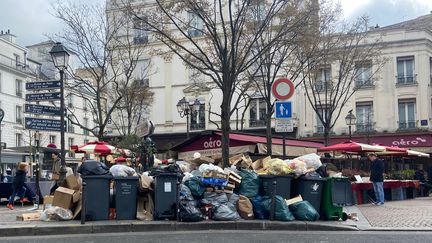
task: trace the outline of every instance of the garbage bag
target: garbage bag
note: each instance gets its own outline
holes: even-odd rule
[[[258,176],[254,171],[248,170],[242,170],[238,173],[242,178],[241,183],[239,189],[239,194],[243,195],[249,198],[252,198],[258,195],[259,189],[259,180]]]
[[[285,161],[297,177],[303,175],[307,172],[306,164],[305,162],[301,160],[294,159],[292,160],[287,160]]]
[[[228,181],[223,179],[215,178],[202,178],[201,181],[204,185],[211,185],[220,186],[222,187],[227,185],[228,183]]]
[[[220,205],[227,204],[228,202],[228,198],[226,194],[227,193],[219,192],[206,192],[204,193],[204,197],[201,201],[202,205],[203,204],[211,205],[215,207]]]
[[[285,161],[275,158],[277,159],[271,159],[268,163],[267,174],[272,175],[280,176],[287,175],[291,173],[293,173],[293,171],[288,165]]]
[[[229,200],[230,203],[234,205],[237,205],[238,201],[239,201],[240,197],[238,194],[234,193],[230,194],[227,195],[229,196],[227,196]]]
[[[314,221],[318,220],[320,217],[319,213],[318,213],[312,205],[307,201],[301,201],[293,204],[289,206],[289,208],[291,212],[297,220]]]
[[[179,197],[180,200],[184,200],[193,201],[194,199],[192,195],[191,191],[186,185],[182,184],[180,184],[180,188]]]
[[[257,196],[253,198],[252,197],[251,201],[253,208],[253,212],[255,219],[261,219],[261,220],[270,218],[269,217],[269,211],[266,210],[263,204],[263,199],[265,199],[261,196]]]
[[[105,175],[110,174],[109,168],[103,163],[99,161],[93,160],[86,160],[85,162],[80,165],[77,171],[83,176],[96,175]]]
[[[285,201],[282,197],[277,195],[276,197],[275,195],[275,215],[274,215],[276,220],[285,221],[290,221],[295,220],[295,218],[290,211]],[[264,197],[264,199],[262,203],[266,211],[271,212],[272,204],[272,198],[270,197]]]
[[[242,219],[254,219],[254,215],[252,202],[246,197],[242,195],[240,195],[237,205],[238,209],[238,212]]]
[[[219,204],[221,205],[216,206],[213,212],[213,216],[212,218],[213,220],[226,221],[233,221],[241,219],[238,213],[235,208],[235,206],[228,202],[229,203],[223,204]]]
[[[159,175],[166,174],[176,174],[180,182],[181,180],[182,182],[183,174],[183,173],[179,165],[175,164],[171,164],[169,165],[162,165],[153,168],[149,175],[154,177]]]
[[[194,177],[196,176],[192,177],[188,180],[183,183],[190,189],[190,190],[192,194],[195,199],[201,199],[205,191],[205,187],[204,186],[201,182],[200,177]]]
[[[49,208],[44,210],[41,214],[40,216],[40,220],[45,221],[62,221],[71,220],[73,217],[72,211],[68,209],[65,209],[57,206],[53,206]]]
[[[202,221],[204,218],[200,210],[197,206],[197,202],[195,201],[181,200],[179,204],[180,209],[179,213],[179,217],[182,222],[195,222]]]
[[[115,177],[122,177],[135,176],[137,175],[136,170],[130,167],[125,165],[117,164],[118,165],[113,165],[109,170],[111,174]]]
[[[320,156],[314,153],[310,153],[312,154],[308,154],[295,158],[295,159],[303,161],[306,163],[306,166],[309,170],[310,168],[315,170],[319,168],[322,164],[322,163],[320,160]]]

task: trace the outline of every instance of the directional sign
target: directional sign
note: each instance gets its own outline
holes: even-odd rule
[[[278,133],[282,133],[293,132],[294,128],[293,127],[292,119],[276,119],[275,127],[275,131]]]
[[[46,101],[55,100],[59,100],[61,95],[60,92],[56,92],[54,93],[42,93],[26,94],[26,101]]]
[[[25,105],[25,113],[39,114],[43,115],[47,115],[60,116],[61,114],[61,112],[60,107],[46,106],[42,105],[26,104]]]
[[[61,130],[61,124],[60,120],[44,119],[27,117],[25,119],[25,129],[39,130],[50,131],[56,131],[60,132]],[[66,126],[66,122],[65,121],[64,126]]]
[[[54,80],[56,81],[48,81],[36,82],[32,82],[26,83],[26,90],[34,90],[51,89],[59,89],[61,84],[60,81]]]
[[[275,117],[278,118],[292,118],[292,103],[289,101],[276,101],[275,104],[275,109],[276,113]]]

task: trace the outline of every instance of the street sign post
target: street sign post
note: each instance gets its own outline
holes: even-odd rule
[[[25,105],[25,113],[30,113],[34,114],[45,115],[60,116],[61,114],[61,112],[60,107],[46,106],[42,105],[26,104]]]
[[[57,131],[57,132],[61,131],[61,124],[60,120],[44,119],[28,117],[26,117],[25,120],[25,129],[36,130],[53,131]],[[66,126],[66,122],[62,125]]]
[[[275,117],[276,119],[280,118],[289,119],[287,118],[292,118],[292,103],[289,101],[276,101],[275,104]]]
[[[293,126],[292,119],[276,119],[275,127],[275,131],[278,133],[285,133],[292,132],[294,131]]]
[[[26,83],[26,90],[35,90],[52,89],[60,89],[60,81],[54,80],[55,81],[50,81],[32,82]]]
[[[61,95],[60,92],[55,92],[53,93],[40,93],[26,94],[26,101],[47,101],[56,100],[60,100]]]

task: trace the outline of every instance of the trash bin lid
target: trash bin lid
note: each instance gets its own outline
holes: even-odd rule
[[[128,176],[126,177],[116,176],[112,178],[115,180],[137,180],[140,178],[137,176]]]
[[[328,179],[324,178],[309,176],[302,176],[298,178],[304,180],[319,181],[325,181]]]
[[[83,179],[111,179],[113,178],[111,174],[106,174],[104,175],[94,175],[82,176]]]

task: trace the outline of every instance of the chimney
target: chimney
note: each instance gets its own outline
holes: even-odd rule
[[[3,29],[0,33],[0,38],[4,39],[12,43],[16,44],[16,36],[10,33],[10,29],[6,30],[8,31],[3,31]]]

